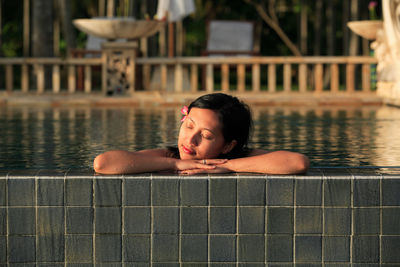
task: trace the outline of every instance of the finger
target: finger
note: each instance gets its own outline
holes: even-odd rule
[[[199,163],[201,164],[197,164],[196,167],[196,168],[201,169],[212,169],[216,168],[216,166],[207,164]]]

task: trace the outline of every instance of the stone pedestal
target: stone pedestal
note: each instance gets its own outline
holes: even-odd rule
[[[102,44],[102,57],[103,61],[102,76],[102,88],[103,92],[110,95],[115,94],[123,94],[128,92],[132,94],[136,90],[137,80],[135,77],[136,72],[134,63],[139,51],[137,42],[106,42]]]

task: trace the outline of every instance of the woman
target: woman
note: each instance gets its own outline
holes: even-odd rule
[[[184,115],[179,134],[177,147],[162,149],[152,149],[133,152],[118,150],[105,152],[94,159],[94,168],[96,172],[106,174],[117,174],[162,171],[176,171],[182,174],[245,172],[276,174],[293,174],[306,172],[309,166],[309,161],[307,157],[299,153],[284,151],[269,152],[264,150],[246,148],[252,125],[251,113],[247,105],[232,96],[220,93],[215,93],[202,96],[192,102],[188,108],[184,107],[181,111]]]

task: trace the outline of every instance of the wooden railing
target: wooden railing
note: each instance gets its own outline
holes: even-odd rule
[[[235,90],[239,92],[291,93],[295,91],[300,93],[309,92],[321,93],[326,91],[334,93],[339,92],[352,93],[356,91],[367,92],[373,91],[371,84],[371,66],[377,63],[376,58],[361,56],[355,57],[187,57],[165,58],[138,58],[135,62],[135,67],[131,69],[136,80],[141,79],[140,88],[133,86],[130,90],[132,94],[136,91],[151,90],[174,92],[195,92],[203,90],[207,92]],[[77,91],[77,76],[78,70],[84,70],[82,91],[89,93],[93,92],[93,83],[92,66],[103,67],[103,58],[69,58],[65,59],[57,58],[0,58],[0,77],[5,82],[0,81],[0,91],[12,92],[18,90],[24,93],[35,91],[39,94],[50,91],[54,93],[66,92],[72,94]],[[51,90],[45,88],[45,72],[52,74]],[[160,73],[157,87],[152,88],[152,76],[156,70]],[[167,86],[173,78],[173,87],[168,90]],[[16,81],[14,72],[19,73],[20,81]],[[183,85],[184,78],[188,80],[189,88]],[[31,84],[31,77],[36,77],[34,85]],[[140,76],[134,73],[141,69]],[[45,71],[46,67],[53,71]],[[107,89],[102,86],[103,93]],[[63,83],[66,88],[62,88]]]

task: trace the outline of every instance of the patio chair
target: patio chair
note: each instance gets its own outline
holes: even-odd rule
[[[221,20],[210,20],[207,25],[207,43],[206,50],[202,51],[202,56],[214,57],[221,56],[225,57],[228,56],[255,56],[259,55],[259,49],[260,35],[255,22],[249,21]],[[202,70],[202,86],[205,90],[205,85],[206,69],[204,64]]]

